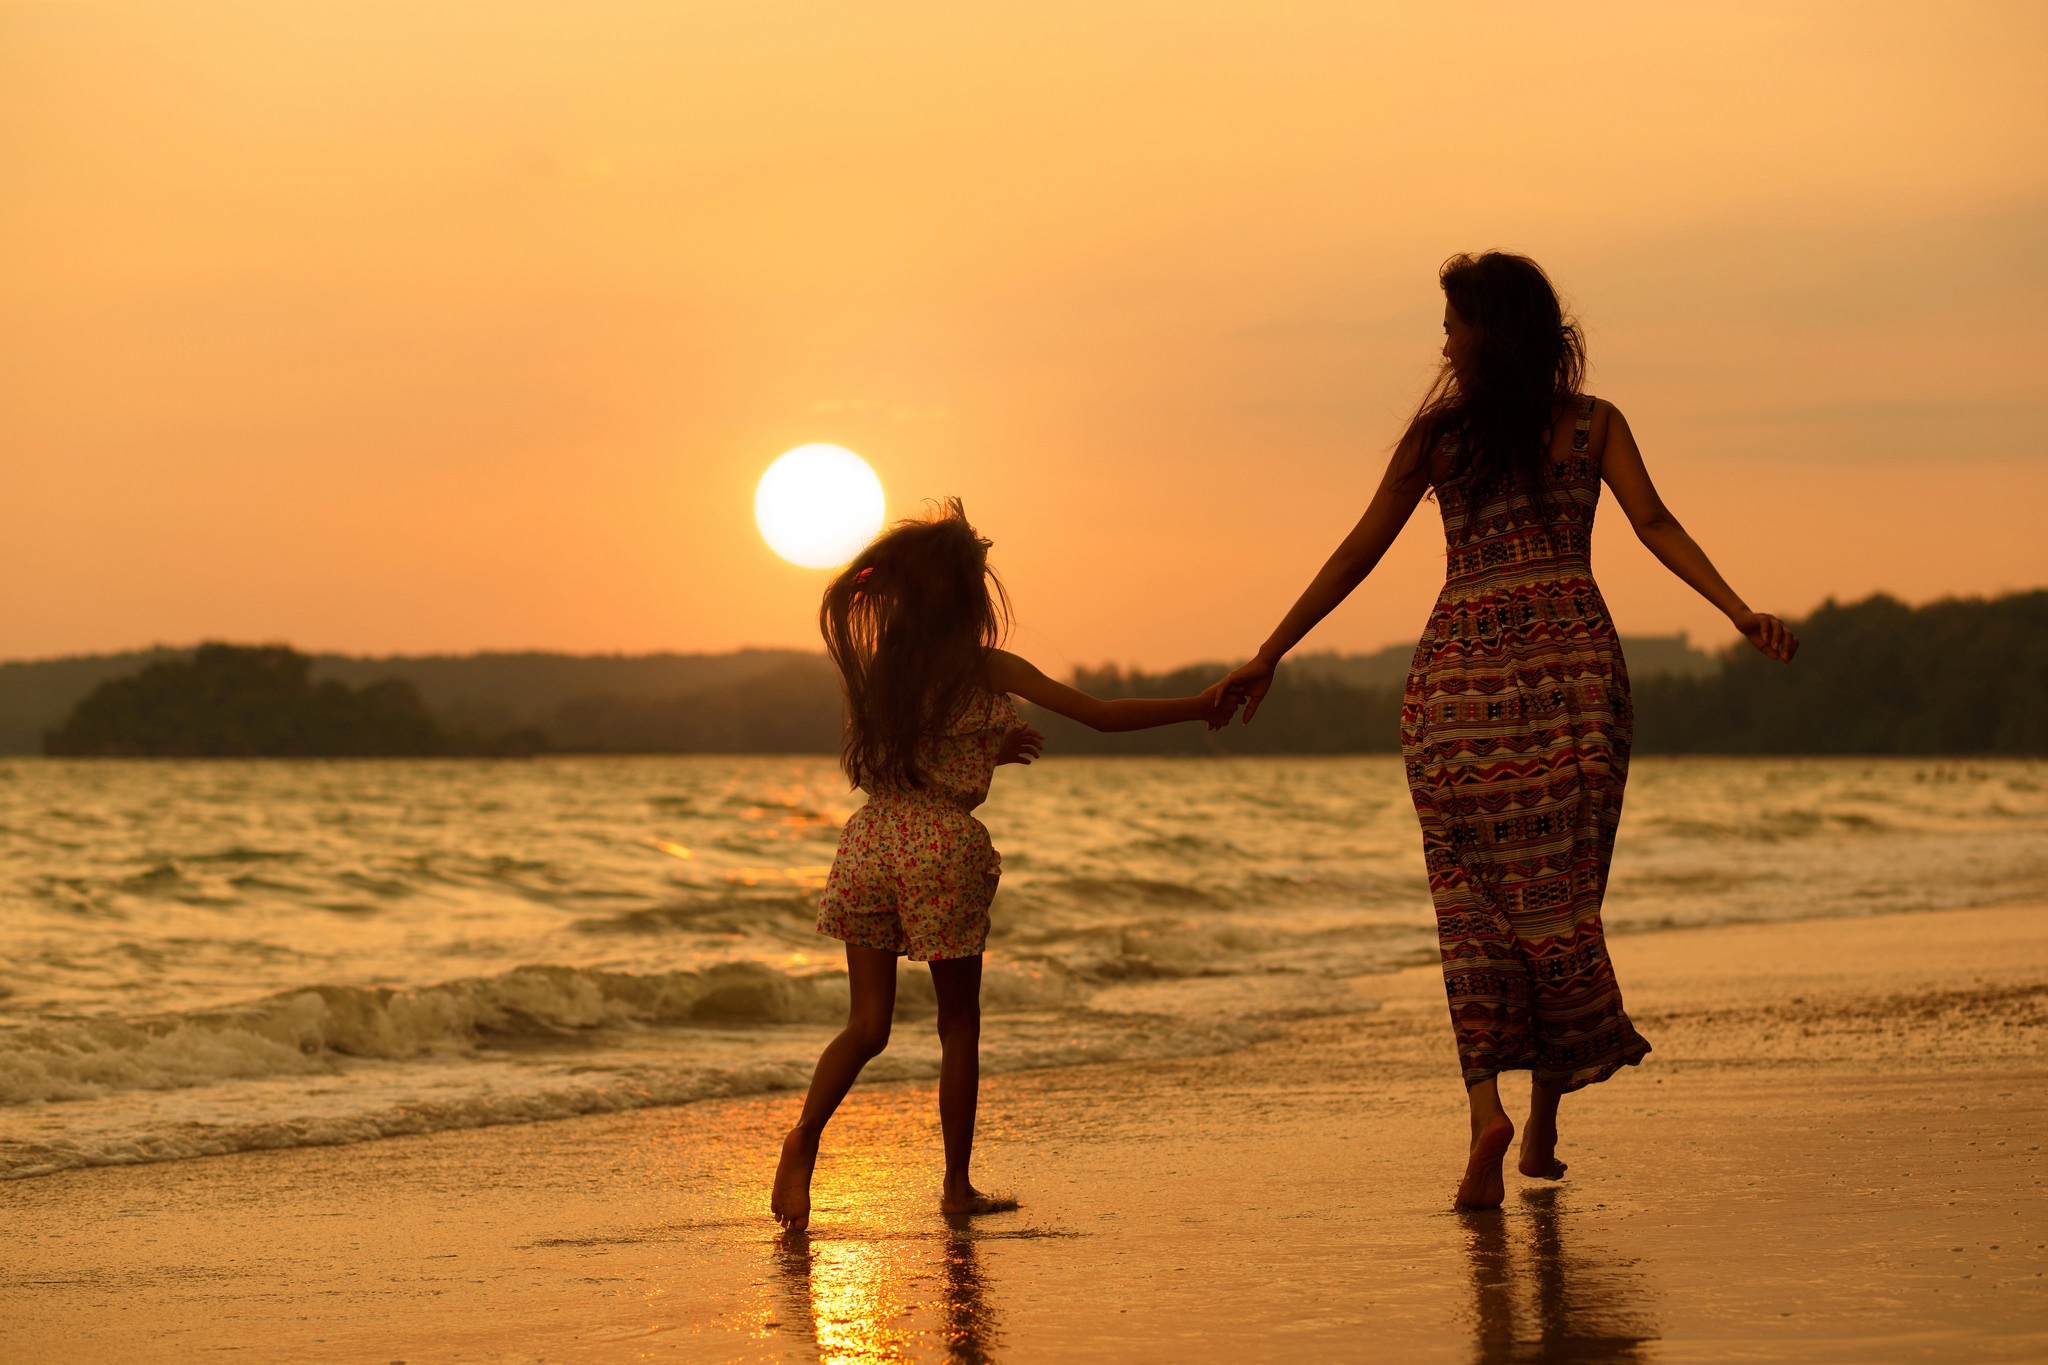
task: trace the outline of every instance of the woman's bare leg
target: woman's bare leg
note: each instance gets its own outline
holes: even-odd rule
[[[1567,1169],[1567,1164],[1556,1160],[1555,1151],[1558,1138],[1557,1117],[1562,1092],[1550,1089],[1538,1082],[1533,1084],[1530,1114],[1524,1129],[1518,1168],[1526,1176],[1554,1180],[1562,1179]]]
[[[1468,1156],[1468,1168],[1456,1194],[1456,1202],[1460,1207],[1484,1209],[1499,1208],[1505,1197],[1503,1161],[1514,1134],[1514,1127],[1500,1103],[1496,1077],[1468,1086],[1471,1121],[1471,1143]]]
[[[1017,1208],[1015,1198],[982,1194],[971,1185],[970,1172],[978,1098],[979,995],[983,958],[976,957],[934,960],[930,964],[938,1008],[938,1028],[943,1048],[939,1098],[945,1154],[945,1171],[941,1209],[947,1214],[977,1214]]]
[[[818,1063],[797,1124],[785,1138],[773,1188],[771,1207],[778,1222],[789,1231],[806,1229],[810,1212],[810,1186],[822,1131],[867,1063],[884,1050],[889,1038],[896,993],[896,953],[846,945],[850,1001],[848,1024],[826,1047]]]

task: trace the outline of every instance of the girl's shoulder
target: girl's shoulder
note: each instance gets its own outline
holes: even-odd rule
[[[1008,730],[1018,723],[1018,715],[1013,698],[1006,692],[977,687],[967,691],[956,705],[948,732],[957,735],[976,734],[991,730]]]

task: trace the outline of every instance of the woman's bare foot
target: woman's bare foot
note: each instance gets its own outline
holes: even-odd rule
[[[1524,1129],[1518,1165],[1519,1172],[1528,1177],[1560,1181],[1568,1168],[1566,1163],[1556,1160],[1555,1151],[1558,1136],[1554,1119],[1547,1121],[1533,1112]]]
[[[1005,1194],[988,1194],[975,1190],[970,1185],[964,1193],[956,1195],[949,1192],[942,1197],[941,1212],[950,1216],[970,1216],[1016,1210],[1021,1206],[1017,1197]]]
[[[1505,1186],[1502,1168],[1506,1152],[1514,1136],[1514,1125],[1504,1114],[1496,1114],[1474,1133],[1468,1159],[1468,1168],[1456,1194],[1456,1204],[1462,1208],[1491,1209],[1500,1207],[1505,1198]]]
[[[793,1128],[785,1138],[774,1181],[771,1208],[778,1223],[788,1232],[804,1232],[807,1228],[811,1209],[810,1186],[818,1149],[816,1139],[807,1137],[801,1128]]]

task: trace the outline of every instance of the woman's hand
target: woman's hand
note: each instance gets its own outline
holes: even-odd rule
[[[1731,620],[1742,634],[1763,654],[1783,663],[1790,663],[1799,649],[1799,641],[1778,617],[1768,614],[1745,611],[1731,615]]]
[[[1005,733],[1001,742],[996,760],[997,766],[1013,763],[1028,765],[1042,755],[1045,741],[1042,733],[1027,725],[1021,724]]]
[[[1199,695],[1205,709],[1198,718],[1204,721],[1210,731],[1220,730],[1228,725],[1239,704],[1240,698],[1224,689],[1219,682]]]
[[[1272,684],[1278,661],[1267,659],[1262,653],[1236,669],[1205,692],[1204,697],[1231,698],[1234,705],[1236,699],[1242,699],[1245,705],[1243,720],[1248,725]]]

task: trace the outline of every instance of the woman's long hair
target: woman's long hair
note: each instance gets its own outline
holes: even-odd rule
[[[1453,256],[1440,269],[1440,284],[1450,305],[1466,323],[1478,329],[1477,352],[1462,379],[1447,361],[1419,407],[1410,429],[1419,433],[1425,456],[1446,438],[1459,443],[1450,478],[1461,482],[1464,503],[1474,512],[1489,498],[1517,486],[1539,505],[1547,506],[1542,473],[1557,409],[1578,399],[1586,364],[1583,336],[1574,321],[1565,316],[1552,283],[1533,259],[1501,252]]]
[[[1011,618],[1007,595],[987,560],[990,544],[967,521],[959,498],[930,506],[925,518],[904,520],[872,542],[827,588],[820,611],[820,628],[844,686],[848,717],[841,761],[853,784],[867,788],[924,786],[916,755],[920,739],[942,733],[966,693],[987,685],[987,653],[1001,643]]]

